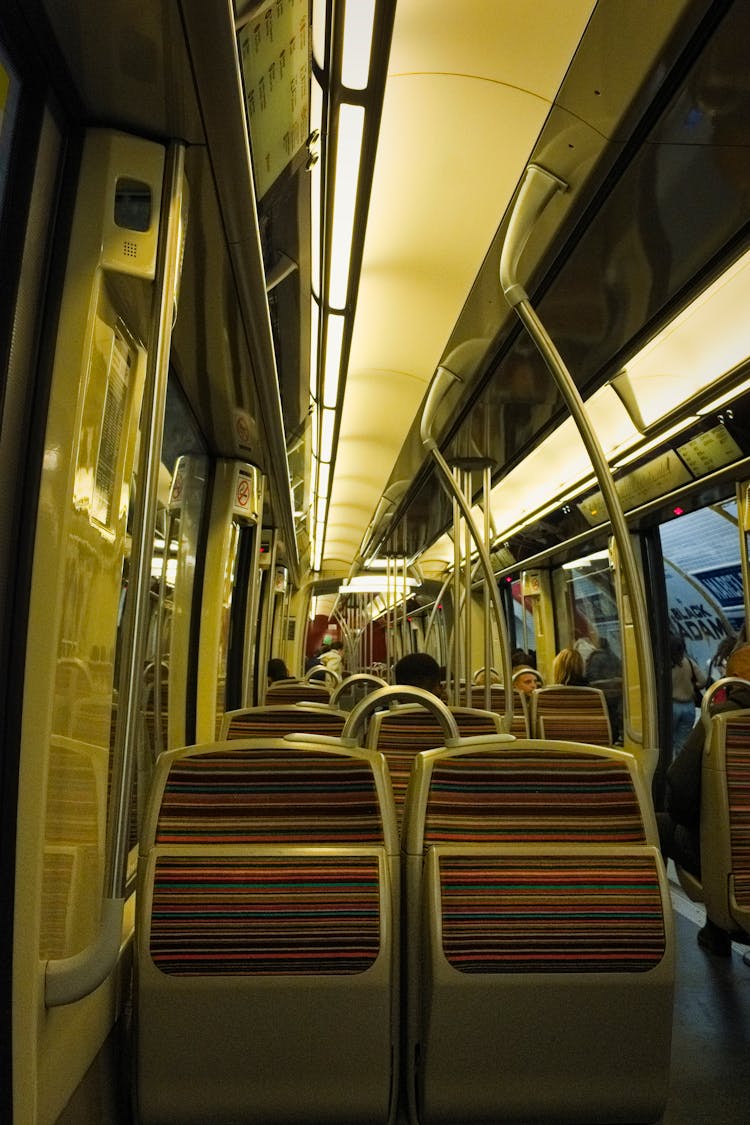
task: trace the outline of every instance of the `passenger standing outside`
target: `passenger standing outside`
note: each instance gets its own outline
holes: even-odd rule
[[[696,716],[696,691],[705,685],[706,677],[698,665],[687,655],[683,636],[673,634],[670,639],[672,690],[672,755],[679,753],[695,724]]]

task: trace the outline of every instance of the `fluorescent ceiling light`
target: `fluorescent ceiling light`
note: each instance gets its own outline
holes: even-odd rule
[[[318,494],[327,497],[329,493],[330,473],[330,464],[326,463],[319,463],[317,467],[317,490]]]
[[[334,429],[336,420],[336,412],[332,409],[323,409],[321,419],[320,452],[320,460],[323,462],[330,462],[332,458]]]
[[[353,89],[365,89],[368,81],[374,16],[375,0],[347,0],[345,18],[341,74],[341,81],[344,86]]]
[[[568,562],[562,564],[562,570],[568,570],[587,568],[592,562],[605,559],[609,560],[609,551],[605,549],[600,551],[594,552],[582,558]]]
[[[327,408],[335,408],[337,403],[339,378],[345,318],[340,314],[329,314],[327,320],[327,336],[325,348],[325,361],[323,391],[323,405]]]
[[[345,104],[340,105],[339,112],[334,187],[334,195],[328,299],[328,306],[335,308],[345,307],[348,287],[351,248],[364,122],[364,107]]]
[[[310,395],[311,401],[316,402],[318,397],[317,379],[318,367],[318,341],[319,319],[319,309],[317,301],[313,298],[311,302],[310,345]]]
[[[560,495],[576,489],[592,475],[591,462],[573,418],[568,418],[525,459],[493,488],[491,495],[491,509],[495,527],[499,530],[496,539],[505,538],[521,521],[533,515],[537,519],[541,510],[551,511],[561,503]],[[605,386],[585,403],[594,429],[607,455],[632,445],[640,439],[640,435],[619,398],[610,386]],[[550,503],[550,495],[556,498]]]
[[[649,426],[738,366],[750,355],[750,318],[747,314],[747,295],[750,288],[750,252],[748,252],[706,289],[626,364],[627,375],[633,387],[644,422]]]
[[[415,579],[408,577],[405,581],[402,576],[396,580],[390,580],[385,576],[358,576],[339,586],[339,593],[345,594],[370,593],[394,594],[402,597],[406,591],[421,584]]]
[[[737,386],[719,396],[704,407],[700,408],[697,412],[700,416],[712,413],[720,409],[748,390],[750,387],[750,379],[747,379]]]
[[[312,34],[312,50],[315,60],[320,68],[324,67],[325,56],[326,0],[313,0],[311,28]]]
[[[311,225],[311,284],[314,293],[319,297],[321,292],[321,260],[320,256],[321,240],[321,196],[322,162],[319,158],[310,169],[311,183],[310,187]],[[313,76],[310,86],[310,107],[311,133],[316,130],[322,134],[322,89]]]
[[[689,427],[699,420],[697,415],[693,415],[684,419],[679,423],[644,444],[633,449],[625,456],[614,462],[613,469],[619,469],[631,463],[658,446],[669,440]]]

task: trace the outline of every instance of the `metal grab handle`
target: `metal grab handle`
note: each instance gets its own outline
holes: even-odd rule
[[[436,717],[445,735],[446,746],[459,739],[459,732],[454,717],[446,705],[432,693],[420,688],[402,685],[395,685],[382,688],[372,693],[354,707],[346,721],[342,733],[342,738],[356,741],[366,718],[384,703],[396,700],[420,703]]]
[[[723,689],[727,689],[731,686],[736,685],[741,685],[750,688],[750,682],[740,677],[730,676],[727,676],[715,681],[705,690],[701,703],[701,720],[707,735],[710,728],[712,716],[710,709],[711,701],[718,690]]]
[[[370,673],[357,673],[342,681],[333,691],[330,698],[330,702],[331,706],[335,706],[340,697],[351,685],[361,683],[367,682],[375,684],[381,687],[389,687],[387,681],[383,678]]]
[[[500,260],[500,280],[506,299],[526,328],[552,376],[574,420],[595,472],[609,516],[630,602],[642,703],[642,724],[641,744],[651,757],[654,770],[658,753],[654,666],[645,596],[641,576],[638,570],[623,510],[606,456],[588,417],[583,400],[563,360],[515,276],[518,260],[536,220],[556,192],[567,188],[563,181],[536,165],[529,165],[511,217]]]
[[[314,675],[322,672],[333,680],[333,687],[336,688],[342,683],[342,678],[338,673],[324,665],[319,664],[312,667],[303,677],[301,682],[308,683],[312,681]]]

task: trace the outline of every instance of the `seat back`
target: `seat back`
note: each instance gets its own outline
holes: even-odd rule
[[[712,920],[730,932],[740,929],[750,932],[750,710],[742,709],[715,714],[711,720],[702,762],[700,837],[703,901]]]
[[[242,738],[279,737],[298,732],[340,737],[347,716],[337,709],[323,705],[309,706],[302,704],[291,704],[238,709],[224,714],[220,738],[233,740]]]
[[[395,817],[385,765],[380,755],[321,737],[296,736],[283,739],[246,739],[168,752],[159,762],[147,812],[139,868],[137,935],[138,1091],[140,1122],[227,1123],[245,1119],[251,1106],[254,1118],[265,1122],[390,1121],[395,1104],[398,973],[397,911],[399,880]]]
[[[265,701],[268,706],[306,702],[328,703],[330,698],[330,689],[322,683],[316,683],[305,680],[282,680],[270,685],[267,689]]]
[[[409,776],[414,759],[419,752],[444,744],[445,736],[437,717],[418,705],[407,704],[388,711],[376,712],[371,717],[368,730],[368,746],[383,753],[388,763],[393,789],[397,818],[400,824]],[[482,710],[460,707],[448,708],[455,719],[461,737],[499,734],[501,730],[500,715]]]
[[[425,1125],[459,1119],[464,1125],[495,1120],[603,1122],[655,1120],[663,1110],[668,1090],[674,967],[670,900],[649,793],[632,755],[573,743],[521,740],[493,748],[470,743],[418,755],[409,785],[402,837],[406,854],[407,1038],[404,1062],[412,1119]]]
[[[516,738],[526,738],[530,735],[528,697],[525,693],[513,691],[513,712],[511,732]],[[504,686],[499,684],[492,684],[490,688],[490,710],[502,716],[505,714],[506,702],[506,695]],[[468,695],[463,695],[469,706],[485,710],[485,689],[483,685],[469,685]]]
[[[601,746],[612,746],[612,732],[606,699],[602,691],[592,687],[561,685],[554,685],[538,689],[531,694],[530,730],[536,738],[574,741]]]

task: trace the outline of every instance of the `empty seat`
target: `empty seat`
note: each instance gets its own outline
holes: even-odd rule
[[[389,711],[377,712],[371,716],[368,731],[368,745],[384,754],[388,763],[393,788],[397,817],[400,823],[408,780],[415,755],[421,751],[445,744],[445,735],[437,717],[419,705],[408,704]],[[448,709],[455,720],[459,733],[463,738],[481,735],[495,735],[501,733],[501,719],[497,714],[477,709],[454,707]]]
[[[250,1119],[272,1125],[293,1122],[390,1122],[395,1111],[398,973],[398,860],[395,818],[384,761],[378,754],[323,739],[299,737],[243,740],[168,752],[160,759],[151,795],[139,865],[137,937],[137,1063],[140,1122],[227,1123]]]
[[[328,703],[330,698],[330,689],[321,683],[313,683],[306,680],[282,680],[270,685],[267,689],[265,699],[267,706],[305,702],[311,702]]]
[[[323,705],[309,706],[302,704],[291,704],[239,709],[225,713],[221,731],[221,739],[269,737],[280,737],[297,732],[306,732],[335,737],[340,737],[347,716],[337,709]]]
[[[526,738],[530,735],[528,704],[528,698],[525,693],[514,691],[513,696],[513,711],[511,733],[518,738]],[[505,715],[506,701],[505,689],[503,685],[492,684],[490,688],[490,709],[501,716]],[[485,689],[483,685],[472,685],[469,689],[468,699],[471,707],[485,709]]]
[[[554,685],[538,689],[531,694],[530,728],[533,736],[544,739],[557,739],[580,742],[602,746],[612,746],[612,733],[606,699],[603,692],[596,688],[581,686]]]
[[[648,792],[632,755],[574,744],[521,740],[492,749],[471,744],[419,754],[410,780],[403,830],[406,871],[407,1012],[406,1077],[411,1121],[426,1125],[499,1121],[652,1122],[662,1113],[668,1090],[673,989],[673,936],[668,888]]]
[[[701,878],[697,879],[678,868],[680,880],[692,899],[705,902],[709,917],[730,933],[740,930],[750,933],[750,709],[720,712],[708,720],[705,748],[702,755],[700,834]]]

